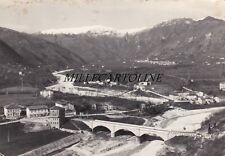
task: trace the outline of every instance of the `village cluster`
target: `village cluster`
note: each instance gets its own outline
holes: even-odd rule
[[[187,91],[180,93],[174,93],[169,95],[169,98],[173,99],[176,102],[182,102],[194,104],[209,104],[216,103],[220,102],[220,99],[217,97],[208,95],[202,92],[198,91],[193,91],[184,87],[184,89]]]
[[[78,112],[73,104],[65,100],[60,100],[55,102],[54,106],[49,108],[47,105],[36,105],[24,106],[17,104],[12,104],[4,106],[4,114],[7,120],[8,119],[31,118],[38,118],[43,117],[47,119],[51,127],[52,128],[60,128],[62,123],[65,119],[65,117],[69,117],[77,115],[83,115],[86,113],[84,112]],[[184,87],[182,88],[186,91],[184,92],[174,92],[167,96],[162,95],[152,91],[150,92],[161,97],[169,99],[170,101],[177,102],[181,102],[193,104],[208,104],[220,102],[218,97],[210,96],[202,92],[190,90],[190,89]],[[93,110],[97,112],[101,112],[112,111],[116,109],[114,106],[106,102],[105,103],[91,104],[91,110]],[[134,85],[134,89],[144,91],[148,91],[147,87],[152,85],[148,82],[139,82],[139,84]],[[52,90],[45,89],[45,90],[40,91],[40,96],[51,99],[54,93]],[[225,83],[220,83],[219,88],[221,90],[225,90]]]
[[[48,123],[51,128],[60,128],[65,122],[66,117],[71,117],[76,115],[80,115],[80,116],[84,115],[84,112],[78,112],[73,104],[65,100],[58,100],[60,101],[56,101],[54,106],[49,108],[48,105],[35,105],[25,106],[15,103],[4,106],[4,116],[9,120],[15,120],[23,118],[31,119],[40,118],[44,118]],[[92,104],[91,107],[92,110],[102,112],[106,111],[110,111],[114,109],[113,106],[107,103],[101,103],[97,104]],[[53,93],[52,91],[48,91],[44,90],[46,91],[41,91],[41,95],[45,97],[50,97]]]
[[[51,128],[60,128],[62,123],[64,122],[65,116],[65,107],[60,107],[56,105],[50,108],[47,107],[49,106],[43,105],[36,105],[28,106],[26,107],[21,105],[15,104],[12,104],[4,106],[4,114],[7,120],[8,119],[18,119],[24,117],[30,118],[34,118],[45,117],[49,124]]]

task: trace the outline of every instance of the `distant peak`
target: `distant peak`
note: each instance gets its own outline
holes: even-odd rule
[[[156,27],[161,26],[161,27],[174,25],[179,24],[190,24],[194,22],[194,20],[190,18],[179,18],[177,19],[173,19],[165,22],[159,23],[161,24],[154,26]]]
[[[217,19],[211,16],[207,16],[207,17],[203,19],[208,20],[214,20]]]
[[[40,32],[43,34],[81,34],[88,33],[94,35],[117,35],[122,36],[128,33],[129,34],[134,34],[143,30],[146,29],[145,27],[132,29],[127,29],[119,30],[114,28],[102,26],[100,25],[92,25],[94,26],[89,26],[79,27],[71,28],[53,29],[47,30]]]
[[[205,21],[223,21],[221,19],[217,19],[217,18],[211,16],[208,16],[202,20]]]

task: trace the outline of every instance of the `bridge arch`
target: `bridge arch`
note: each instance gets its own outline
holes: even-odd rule
[[[156,135],[146,134],[142,134],[139,138],[140,143],[142,143],[148,141],[159,140],[163,141],[165,140],[161,137]]]
[[[94,132],[102,131],[111,133],[111,131],[108,127],[99,125],[97,126],[96,126],[91,130]]]
[[[118,130],[114,132],[114,136],[116,137],[117,136],[124,135],[128,135],[137,136],[133,131],[126,129],[118,129]]]

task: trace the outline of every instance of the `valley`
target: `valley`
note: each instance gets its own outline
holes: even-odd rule
[[[191,156],[195,154],[199,156],[209,156],[218,147],[218,156],[224,155],[224,117],[225,101],[223,84],[225,80],[224,56],[225,26],[225,21],[212,17],[207,17],[200,20],[195,20],[183,18],[164,22],[151,28],[138,31],[134,33],[123,33],[112,30],[97,31],[93,30],[73,33],[74,29],[69,30],[52,30],[32,34],[19,32],[5,28],[0,28],[0,154],[12,156],[17,155],[25,156],[33,153],[37,156],[46,151],[45,155],[113,156],[119,154],[123,156],[145,156],[147,152],[154,156],[177,156],[182,155]],[[116,82],[104,78],[100,80],[98,78],[85,81],[73,81],[74,73],[95,75],[110,74],[115,76]],[[135,80],[141,80],[135,75],[146,73],[161,73],[157,75],[147,75],[151,82],[120,79],[124,73],[135,76]]]

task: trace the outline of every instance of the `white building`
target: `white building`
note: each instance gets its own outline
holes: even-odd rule
[[[57,101],[55,104],[55,106],[57,106],[63,108],[67,111],[69,110],[70,111],[74,111],[75,110],[74,105],[69,102],[64,100],[59,100],[61,101]]]
[[[152,84],[150,83],[152,82],[139,82],[139,83],[134,85],[134,89],[146,90],[145,89],[146,87]]]
[[[223,91],[225,91],[225,82],[221,82],[219,85],[219,89]]]
[[[40,95],[45,98],[52,98],[53,94],[53,91],[49,90],[42,90],[41,92],[40,90]]]
[[[26,109],[26,113],[28,118],[39,117],[43,116],[47,116],[49,112],[48,107],[45,105],[35,105],[33,106],[28,106]]]
[[[139,82],[139,85],[146,86],[152,85],[151,84],[151,82]]]
[[[62,125],[65,120],[65,109],[57,106],[54,106],[50,108],[50,112],[48,118],[51,128],[57,128],[59,129]]]
[[[96,110],[101,111],[111,111],[115,108],[109,103],[105,102],[106,103],[102,103],[96,104]],[[92,105],[92,107],[93,107],[93,106]]]
[[[21,113],[22,109],[23,108],[19,105],[15,104],[12,104],[4,106],[4,114],[7,119],[16,119],[20,118]]]

